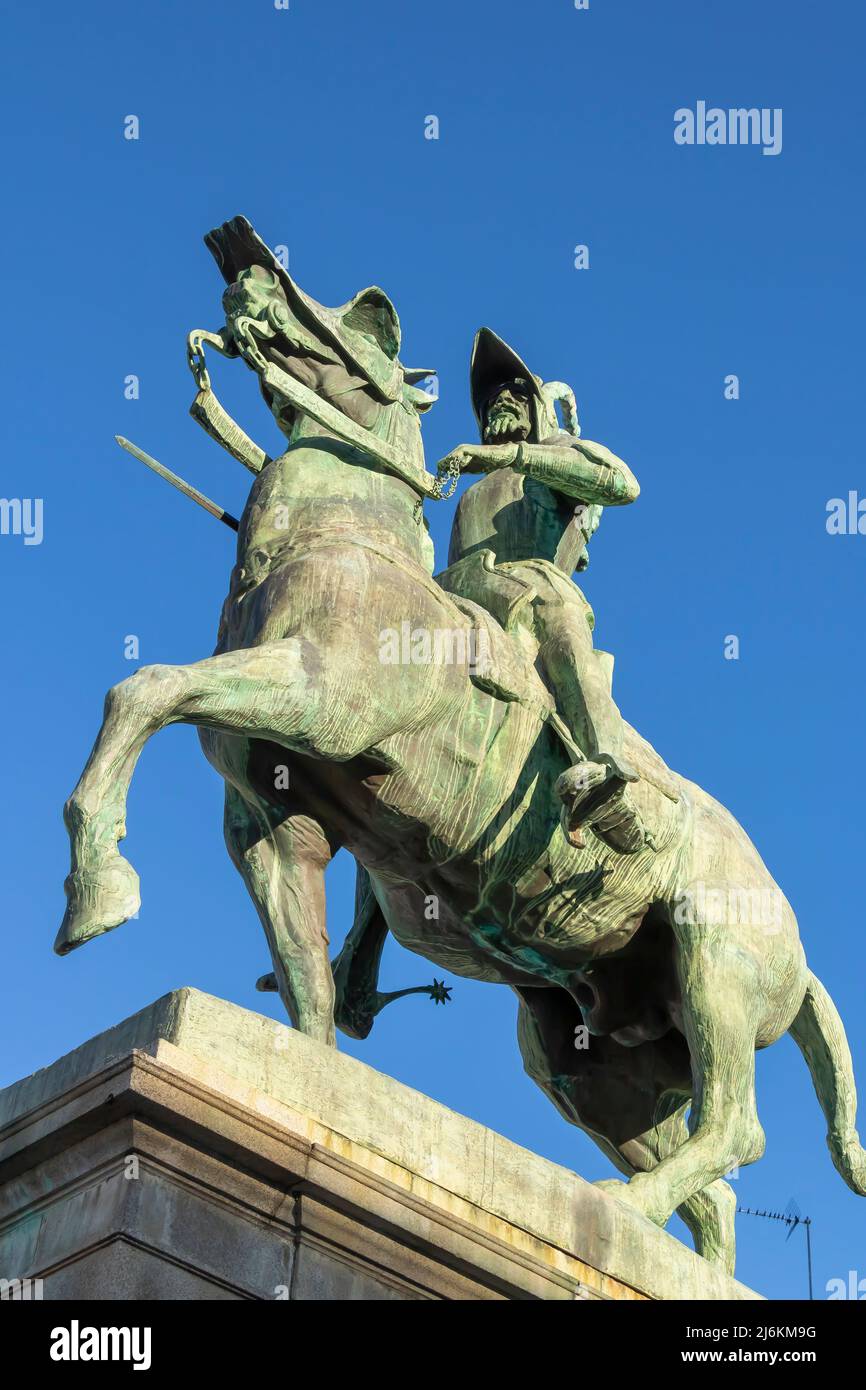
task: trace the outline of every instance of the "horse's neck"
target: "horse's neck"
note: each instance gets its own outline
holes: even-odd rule
[[[354,392],[356,408],[349,408],[351,397],[347,396],[341,401],[322,396],[333,406],[345,411],[348,419],[368,432],[371,436],[388,444],[392,450],[405,456],[407,463],[424,467],[424,453],[419,420],[398,404],[371,409],[372,403],[367,393]],[[306,438],[315,437],[340,440],[329,428],[302,412],[295,414],[288,438],[291,444]],[[363,393],[363,402],[359,401]]]
[[[314,534],[317,540],[380,545],[411,566],[419,566],[431,575],[433,567],[433,550],[419,505],[420,499],[409,485],[386,471],[359,450],[334,437],[314,421],[299,416],[287,451],[268,465],[254,487],[245,514],[246,548],[253,548],[269,539],[309,544]],[[266,535],[276,524],[280,533],[271,539]]]

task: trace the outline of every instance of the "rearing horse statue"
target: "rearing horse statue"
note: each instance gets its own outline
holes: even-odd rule
[[[856,1091],[844,1028],[830,997],[806,966],[794,915],[744,831],[726,810],[695,784],[669,772],[673,797],[643,776],[632,790],[640,812],[654,828],[654,847],[624,857],[589,832],[581,848],[563,835],[554,786],[574,760],[552,697],[531,659],[484,609],[437,586],[421,502],[440,491],[423,462],[419,413],[431,403],[399,360],[399,322],[387,295],[373,288],[331,311],[304,294],[241,217],[206,237],[227,283],[225,333],[196,337],[248,362],[289,442],[283,455],[270,461],[238,432],[232,450],[257,473],[239,525],[237,558],[213,656],[186,666],[145,666],[109,692],[97,743],[64,812],[73,848],[67,911],[54,948],[63,954],[129,919],[139,908],[138,877],[120,853],[130,779],[145,741],[171,723],[197,725],[205,754],[225,780],[225,839],[264,925],[280,995],[294,1025],[327,1046],[335,1044],[335,988],[325,924],[324,873],[341,846],[363,866],[361,923],[367,933],[361,973],[373,971],[383,933],[455,974],[512,986],[519,998],[519,1039],[527,1069],[565,1116],[589,1132],[629,1181],[603,1185],[662,1226],[678,1209],[702,1254],[732,1269],[734,1198],[722,1174],[759,1157],[765,1143],[755,1104],[754,1054],[789,1030],[806,1058],[827,1120],[830,1155],[849,1187],[866,1195],[866,1157],[855,1128]],[[382,633],[409,633],[409,659],[383,660]],[[629,727],[624,752],[636,765],[658,755]],[[774,904],[770,914],[730,909],[744,902]],[[589,1029],[589,1047],[574,1046],[580,1027]]]

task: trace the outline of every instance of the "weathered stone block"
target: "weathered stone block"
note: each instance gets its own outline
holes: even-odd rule
[[[0,1092],[0,1278],[41,1277],[46,1298],[375,1300],[392,1299],[737,1299],[757,1297],[672,1238],[562,1167],[549,1162],[344,1054],[336,1053],[273,1020],[187,988],[165,997],[46,1068]]]

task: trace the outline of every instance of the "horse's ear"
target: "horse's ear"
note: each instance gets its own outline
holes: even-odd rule
[[[403,368],[404,382],[404,395],[419,412],[427,411],[435,404],[439,397],[438,378],[434,369]]]
[[[423,413],[427,411],[436,403],[437,397],[408,384],[404,384],[404,397],[415,409],[418,413]]]
[[[371,339],[390,359],[396,359],[400,349],[401,333],[399,317],[393,304],[385,293],[379,287],[371,287],[362,291],[356,296],[347,312],[342,316],[343,324]]]

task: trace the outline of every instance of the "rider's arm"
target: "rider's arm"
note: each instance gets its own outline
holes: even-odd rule
[[[625,463],[604,446],[588,440],[580,439],[568,446],[522,443],[517,446],[517,455],[513,467],[561,494],[592,504],[615,506],[635,501],[641,490],[634,475]]]

